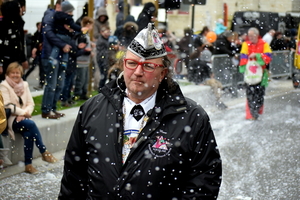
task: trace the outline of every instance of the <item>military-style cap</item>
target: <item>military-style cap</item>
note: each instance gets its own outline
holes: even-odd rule
[[[157,31],[152,23],[149,23],[147,27],[140,31],[136,37],[133,40],[128,47],[128,50],[135,54],[136,55],[145,59],[150,59],[162,57],[167,55],[163,42],[160,40],[159,35]]]

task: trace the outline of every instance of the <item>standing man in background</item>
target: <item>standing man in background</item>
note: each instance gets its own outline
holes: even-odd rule
[[[0,36],[0,82],[4,80],[5,76],[6,70],[9,64],[13,62],[18,62],[22,65],[23,69],[28,69],[28,62],[26,57],[25,50],[24,30],[23,28],[25,23],[21,16],[24,14],[25,8],[25,0],[18,0],[13,1],[7,1],[3,2],[1,6],[1,10],[3,18],[0,21],[0,28],[1,26]],[[22,3],[20,5],[19,1]]]
[[[272,41],[275,34],[275,30],[274,29],[270,29],[272,30],[268,30],[270,31],[268,32],[264,35],[262,39],[267,43],[270,45]]]
[[[239,70],[241,73],[245,73],[247,63],[251,60],[256,60],[258,64],[262,67],[263,71],[263,76],[261,82],[257,84],[253,85],[247,85],[246,90],[246,94],[247,98],[246,103],[246,120],[258,120],[259,114],[263,114],[264,105],[264,101],[265,89],[268,85],[268,71],[267,66],[271,61],[271,54],[272,52],[269,45],[265,41],[260,38],[259,30],[253,27],[248,30],[248,37],[249,39],[242,43],[242,46],[240,54],[240,65]]]
[[[138,17],[137,22],[138,28],[139,28],[138,32],[139,32],[143,29],[148,26],[148,23],[153,23],[157,20],[156,18],[157,14],[157,10],[155,6],[152,2],[149,2],[145,3],[143,8],[141,12]]]
[[[62,0],[57,0],[55,5],[55,9],[49,9],[46,11],[42,20],[43,45],[41,57],[42,57],[42,64],[45,71],[46,77],[46,83],[43,97],[41,111],[42,109],[42,118],[53,119],[57,119],[64,116],[65,114],[57,112],[57,101],[59,100],[61,92],[62,91],[65,77],[65,68],[58,63],[51,64],[50,59],[49,61],[53,46],[57,46],[58,48],[62,49],[64,53],[68,53],[72,47],[61,39],[54,33],[53,28],[54,15],[56,11],[61,11],[61,4]]]

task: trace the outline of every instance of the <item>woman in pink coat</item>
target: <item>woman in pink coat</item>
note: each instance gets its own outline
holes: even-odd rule
[[[58,161],[52,154],[47,151],[45,146],[43,143],[41,135],[35,123],[31,118],[32,113],[34,108],[34,103],[27,82],[22,80],[23,73],[23,69],[21,65],[16,62],[12,62],[8,67],[6,73],[6,77],[4,81],[0,83],[0,88],[4,101],[4,105],[10,104],[8,107],[12,109],[12,114],[8,120],[9,133],[12,139],[15,140],[15,133],[21,134],[24,139],[25,168],[25,172],[32,174],[38,173],[38,170],[33,167],[32,164],[34,142],[42,155],[42,159],[47,162],[52,163]]]

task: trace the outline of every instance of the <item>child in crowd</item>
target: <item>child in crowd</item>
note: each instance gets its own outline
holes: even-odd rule
[[[83,31],[83,32],[87,31],[87,28],[82,28],[74,22],[73,17],[74,6],[68,1],[64,1],[61,3],[61,7],[62,11],[59,11],[55,12],[54,17],[54,31],[58,37],[70,45],[73,33],[71,32],[75,31],[79,32]],[[58,48],[60,47],[54,46],[51,53],[50,58],[52,61],[60,61],[61,65],[64,67],[68,66],[67,65],[68,59],[68,53],[64,53]]]
[[[81,26],[85,28],[88,28],[88,32],[85,32],[87,33],[82,33],[78,36],[76,44],[77,43],[85,43],[86,45],[84,49],[85,53],[77,58],[77,67],[76,72],[75,87],[74,92],[75,100],[79,99],[86,100],[88,99],[87,93],[88,89],[89,71],[90,57],[92,49],[95,45],[91,41],[88,33],[90,31],[93,29],[94,21],[92,18],[86,16],[86,17],[83,18],[81,22]]]
[[[97,61],[100,72],[100,76],[99,89],[103,87],[105,84],[107,79],[107,75],[109,67],[109,41],[108,41],[110,34],[111,36],[111,31],[109,26],[103,26],[100,31],[100,35],[98,39],[96,44],[97,54]]]
[[[126,50],[121,50],[116,53],[116,63],[110,67],[110,68],[108,72],[108,77],[109,81],[116,79],[120,74],[123,70],[123,59],[125,55]]]

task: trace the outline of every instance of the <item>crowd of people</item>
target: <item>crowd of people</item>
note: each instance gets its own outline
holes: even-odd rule
[[[58,102],[61,102],[61,106],[69,107],[73,105],[75,100],[87,100],[89,77],[94,75],[97,71],[101,73],[98,80],[94,84],[99,93],[108,80],[116,79],[123,69],[120,63],[126,49],[139,31],[148,26],[148,22],[155,22],[157,11],[154,4],[150,2],[145,4],[141,13],[136,21],[127,8],[126,19],[123,19],[123,1],[119,2],[119,12],[116,23],[117,29],[113,35],[109,23],[109,17],[107,13],[105,1],[94,1],[95,8],[94,19],[88,16],[88,2],[84,6],[82,15],[77,20],[73,19],[74,6],[69,1],[57,0],[53,8],[48,8],[41,19],[36,25],[37,30],[30,39],[24,30],[24,23],[23,16],[26,12],[26,0],[3,0],[1,4],[0,26],[2,30],[0,34],[0,80],[4,106],[11,109],[12,115],[6,120],[11,139],[15,139],[14,133],[22,135],[24,139],[25,165],[25,171],[33,174],[38,172],[31,164],[34,140],[46,162],[55,162],[56,160],[43,144],[38,128],[32,120],[31,115],[34,104],[28,87],[32,87],[37,90],[44,90],[41,108],[41,117],[47,119],[58,119],[66,115],[58,110]],[[39,69],[39,86],[28,86],[26,80],[37,65]],[[0,160],[2,165],[6,166],[12,164],[6,156],[7,150],[0,141]],[[94,74],[90,74],[89,67],[91,61],[94,68]],[[93,29],[93,39],[88,36]],[[11,64],[15,67],[10,69]]]
[[[215,102],[217,107],[222,110],[228,107],[222,102],[221,97],[224,89],[220,81],[216,80],[212,72],[211,59],[212,55],[226,54],[232,59],[232,66],[245,66],[240,68],[239,73],[245,73],[244,69],[250,57],[251,61],[254,57],[255,53],[265,53],[264,60],[261,64],[264,72],[263,81],[261,82],[262,88],[250,95],[254,88],[248,88],[246,84],[247,96],[249,101],[246,107],[246,119],[256,120],[258,117],[257,112],[250,114],[249,106],[262,109],[259,112],[261,115],[262,111],[264,88],[268,85],[265,81],[270,79],[266,78],[269,74],[269,63],[271,60],[271,51],[277,51],[288,50],[295,51],[296,47],[296,39],[297,33],[295,30],[291,30],[285,34],[281,32],[272,29],[262,36],[257,29],[253,28],[251,32],[241,33],[234,32],[225,28],[220,19],[216,25],[215,34],[217,35],[216,40],[210,41],[212,40],[207,39],[207,34],[211,32],[210,28],[205,25],[199,34],[193,35],[193,31],[189,28],[184,28],[184,36],[177,43],[179,56],[186,66],[187,70],[187,77],[190,82],[193,82],[198,85],[209,85],[211,88],[215,97]],[[245,50],[246,42],[248,42],[251,41],[248,45],[250,49],[251,44],[255,44],[255,49]],[[240,56],[245,56],[247,59],[243,60]],[[250,100],[251,96],[256,96],[256,98]],[[255,41],[250,39],[255,35]],[[256,105],[251,105],[250,101],[255,104]],[[253,53],[251,57],[249,52]],[[265,41],[264,45],[260,44]],[[264,47],[263,50],[259,48]],[[261,94],[257,96],[258,92]],[[267,59],[269,55],[270,59]]]

